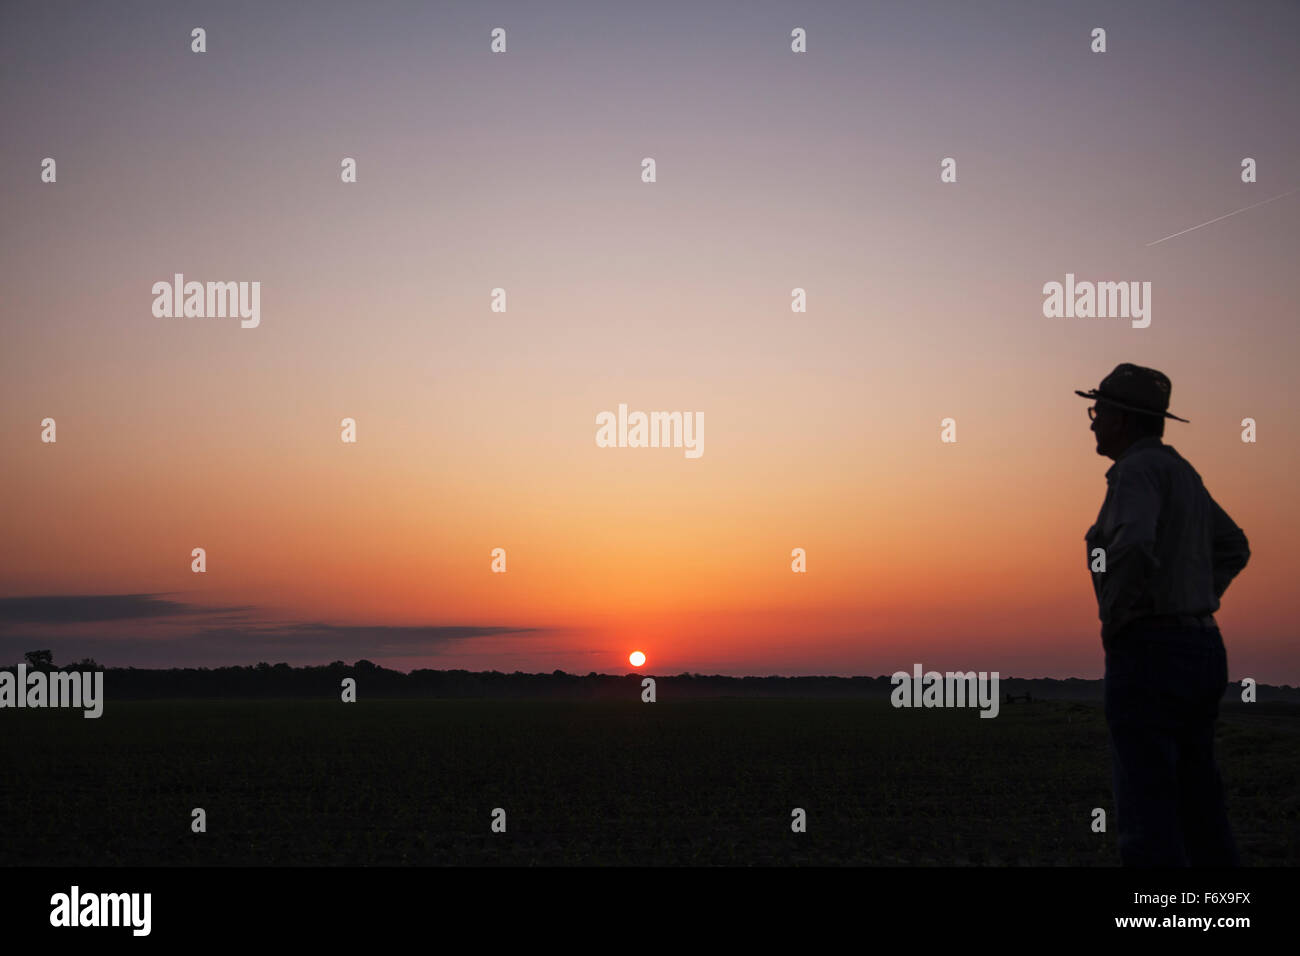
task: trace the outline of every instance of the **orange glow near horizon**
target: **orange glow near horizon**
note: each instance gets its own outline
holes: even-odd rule
[[[1067,12],[991,29],[934,31],[929,5],[897,4],[910,25],[891,39],[867,4],[849,5],[837,55],[794,57],[763,31],[736,35],[725,12],[691,11],[686,47],[655,5],[625,5],[576,32],[537,5],[518,56],[492,57],[448,28],[439,5],[411,4],[401,29],[325,16],[304,41],[298,19],[238,16],[240,57],[195,56],[141,11],[105,16],[72,40],[53,12],[39,32],[60,52],[57,83],[47,82],[49,45],[0,28],[12,94],[0,151],[8,160],[0,264],[6,314],[0,371],[0,665],[47,646],[58,659],[153,667],[370,659],[387,667],[627,674],[628,648],[654,647],[656,673],[885,675],[914,666],[1055,678],[1100,676],[1104,659],[1084,540],[1107,491],[1083,397],[1121,361],[1161,369],[1174,383],[1166,436],[1248,537],[1253,555],[1218,612],[1233,677],[1299,685],[1300,417],[1295,415],[1297,194],[1153,246],[1145,243],[1274,193],[1261,177],[1300,152],[1300,124],[1271,123],[1293,106],[1294,73],[1279,29],[1189,78],[1186,49],[1135,9],[1150,40],[1140,58],[1093,57]],[[1152,321],[1044,317],[1042,287],[1065,279],[1151,281]],[[260,320],[154,317],[152,285],[177,273],[195,281],[260,281]],[[676,448],[596,446],[598,414],[627,409],[704,414],[700,458]],[[1260,185],[1241,182],[1232,150],[1265,136]],[[1066,136],[1074,115],[1106,115],[1106,138]],[[92,613],[59,601],[107,595],[135,600]],[[958,152],[960,184],[939,182],[939,161]],[[43,183],[34,164],[54,152],[61,179]],[[337,162],[353,152],[359,181],[343,184]],[[797,137],[770,118],[798,106]],[[645,155],[659,157],[658,182],[640,180]],[[714,25],[738,42],[700,46]],[[1241,440],[1245,417],[1259,420],[1259,441]],[[508,311],[491,311],[495,287],[508,290]],[[356,420],[356,443],[341,441],[341,419]],[[806,290],[807,312],[791,312],[793,288]],[[41,442],[44,418],[57,421],[57,442]],[[206,549],[206,573],[190,571],[196,547]],[[238,162],[221,158],[237,129]],[[120,60],[124,83],[102,81]]]

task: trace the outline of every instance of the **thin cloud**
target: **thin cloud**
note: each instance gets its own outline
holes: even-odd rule
[[[336,625],[318,622],[285,622],[261,624],[245,627],[213,627],[201,629],[188,640],[212,650],[229,651],[240,650],[265,652],[270,649],[299,656],[306,652],[364,652],[380,655],[429,650],[448,643],[478,638],[543,631],[539,628],[496,626],[432,626]]]
[[[155,594],[124,594],[120,595],[56,595],[0,598],[0,624],[67,624],[204,615],[235,614],[253,611],[252,607],[208,607],[164,599]]]
[[[155,594],[59,595],[0,599],[0,660],[13,659],[34,648],[51,648],[60,663],[89,655],[108,665],[132,663],[166,667],[205,663],[246,664],[262,660],[304,662],[362,658],[421,657],[467,641],[549,632],[550,628],[497,625],[425,625],[339,624],[271,618],[261,609],[249,606],[206,606],[167,599]]]

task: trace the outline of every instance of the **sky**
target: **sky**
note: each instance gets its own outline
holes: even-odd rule
[[[1082,397],[1121,361],[1159,368],[1174,382],[1166,435],[1248,537],[1253,555],[1218,612],[1234,679],[1300,684],[1296,382],[1300,188],[1300,8],[1291,3],[1034,3],[8,3],[1,7],[0,268],[0,662],[48,646],[57,660],[154,667],[370,659],[385,666],[621,673],[639,648],[648,673],[880,675],[920,664],[1031,677],[1100,677],[1103,650],[1083,539],[1104,498],[1109,460],[1097,454]],[[596,415],[618,409],[703,413],[703,450],[597,447]],[[1151,282],[1150,319],[1045,317],[1043,285],[1081,280]],[[260,319],[155,316],[153,283],[259,281]],[[1161,242],[1154,241],[1275,196],[1282,197]],[[807,573],[791,572],[792,548],[806,549]],[[807,30],[807,53],[791,52],[793,28]],[[490,51],[494,27],[506,30],[506,53]],[[955,159],[956,182],[940,182],[942,159]],[[491,571],[493,548],[506,549],[506,573]],[[1106,29],[1106,52],[1091,52],[1093,28]],[[806,290],[807,312],[792,312],[792,289]],[[356,183],[341,181],[343,158],[356,160]],[[206,52],[191,51],[193,28],[206,30]],[[493,288],[506,289],[507,311],[492,311]]]

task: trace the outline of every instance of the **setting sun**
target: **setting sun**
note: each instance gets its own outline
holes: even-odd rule
[[[643,665],[646,659],[644,653],[638,651],[634,651],[629,656],[629,660],[632,665],[638,667]]]

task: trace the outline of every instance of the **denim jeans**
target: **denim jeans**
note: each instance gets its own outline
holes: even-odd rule
[[[1214,727],[1227,683],[1226,653],[1219,629],[1191,627],[1144,628],[1139,619],[1107,641],[1104,688],[1105,713],[1109,727],[1119,851],[1124,866],[1236,866],[1239,862],[1225,807],[1223,789],[1214,756]]]

